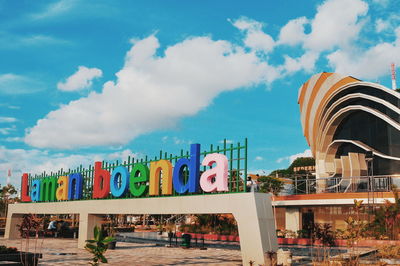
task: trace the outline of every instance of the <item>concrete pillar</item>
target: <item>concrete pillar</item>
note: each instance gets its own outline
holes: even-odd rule
[[[270,199],[259,193],[253,193],[255,205],[248,201],[244,202],[248,205],[244,208],[240,208],[240,212],[233,213],[238,225],[238,228],[240,240],[240,245],[242,253],[242,261],[243,265],[266,265],[264,253],[271,251],[277,251],[278,246],[272,209]]]
[[[101,227],[101,222],[103,218],[103,216],[101,215],[97,215],[85,213],[80,213],[79,218],[79,229],[78,244],[78,248],[83,248],[86,244],[86,240],[91,239],[93,239],[94,235],[93,233],[94,227],[97,225],[100,229]]]
[[[286,208],[285,218],[286,230],[290,230],[294,232],[298,232],[296,231],[300,230],[300,212],[299,208],[293,208],[287,207],[289,208]]]
[[[23,214],[20,214],[9,212],[7,216],[7,220],[6,225],[4,238],[10,239],[15,239],[19,238],[20,234],[19,230],[17,225],[20,225],[22,222]]]

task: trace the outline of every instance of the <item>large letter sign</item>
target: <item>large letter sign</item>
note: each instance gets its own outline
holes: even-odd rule
[[[61,176],[58,180],[59,187],[57,188],[56,195],[57,200],[68,200],[68,176]]]
[[[191,147],[190,159],[184,158],[179,159],[176,163],[174,168],[173,175],[173,182],[174,188],[177,193],[182,194],[187,192],[192,193],[198,192],[199,169],[200,153],[200,144],[192,144]],[[189,171],[189,177],[185,185],[184,181],[184,175],[183,170],[184,172],[185,166]]]
[[[34,180],[33,179],[32,184],[31,197],[32,201],[34,201],[36,202],[40,200],[40,180],[38,179]]]
[[[130,191],[133,196],[138,197],[142,196],[145,191],[146,191],[147,187],[146,183],[149,179],[149,170],[147,166],[143,164],[137,162],[131,171],[130,178]]]
[[[110,191],[110,174],[108,170],[102,169],[102,163],[100,162],[95,162],[94,178],[93,191],[93,198],[103,198],[107,197]]]
[[[160,161],[150,163],[150,178],[149,191],[149,195],[159,195],[160,182],[160,178],[161,172],[162,170],[162,194],[165,195],[171,195],[172,193],[172,164],[167,160],[158,160]]]
[[[129,186],[129,173],[127,169],[123,166],[119,166],[113,170],[110,182],[110,186],[112,195],[116,197],[120,197],[124,195],[127,191]]]
[[[28,179],[28,175],[27,173],[23,173],[21,183],[21,201],[24,202],[29,202],[31,201],[31,197],[29,195]]]
[[[222,191],[228,191],[228,161],[225,155],[219,154],[213,153],[215,154],[210,154],[205,157],[202,163],[203,166],[211,166],[216,163],[216,166],[211,169],[205,171],[201,176],[200,181],[200,185],[203,191],[207,192]]]
[[[68,194],[68,200],[77,199],[81,199],[82,197],[82,192],[83,186],[82,188],[83,182],[83,178],[81,174],[79,173],[69,174],[69,180],[68,189],[69,187]]]
[[[182,155],[174,157],[165,155],[161,160],[146,160],[126,161],[122,164],[103,169],[103,162],[95,161],[93,173],[91,168],[79,171],[70,170],[66,173],[62,171],[50,176],[32,178],[26,173],[22,174],[21,187],[21,201],[26,202],[49,202],[70,200],[91,199],[120,198],[125,196],[130,197],[151,197],[176,195],[188,193],[211,192],[228,192],[228,159],[225,155],[217,153],[200,152],[200,144],[191,144],[190,149],[190,154]],[[200,174],[200,166],[204,166],[204,173]],[[201,164],[200,163],[200,156],[205,156]],[[218,147],[217,152],[222,151]],[[109,171],[106,169],[114,169]]]

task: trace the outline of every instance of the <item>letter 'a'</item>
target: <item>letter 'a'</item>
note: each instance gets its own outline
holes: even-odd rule
[[[200,180],[200,185],[203,191],[207,192],[222,191],[228,191],[228,161],[226,156],[221,154],[213,153],[215,154],[210,154],[206,156],[203,160],[202,165],[205,166],[211,166],[216,163],[216,166],[211,169],[207,170],[201,175]]]

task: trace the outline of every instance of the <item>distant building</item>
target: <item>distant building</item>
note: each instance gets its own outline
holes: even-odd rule
[[[365,82],[350,76],[343,76],[339,74],[323,72],[312,76],[309,80],[302,85],[299,90],[298,101],[300,108],[303,132],[315,159],[315,176],[310,179],[301,180],[293,179],[294,195],[277,196],[275,200],[277,224],[278,228],[295,231],[308,228],[311,223],[331,223],[334,229],[345,227],[344,219],[351,214],[354,199],[363,200],[364,204],[372,206],[383,203],[384,198],[393,201],[393,197],[390,191],[393,184],[400,186],[400,161],[400,93],[375,83]],[[313,171],[300,168],[293,169],[295,173],[301,170]]]

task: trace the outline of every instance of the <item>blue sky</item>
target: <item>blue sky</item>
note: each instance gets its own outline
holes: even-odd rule
[[[173,153],[189,148],[189,143],[218,144],[225,138],[230,142],[242,142],[246,136],[249,140],[249,171],[260,173],[287,167],[295,157],[310,154],[302,133],[297,102],[298,89],[311,75],[324,71],[331,71],[390,86],[390,62],[400,65],[400,1],[377,0],[279,1],[106,1],[0,1],[0,184],[5,185],[8,169],[12,170],[11,182],[18,185],[22,172],[36,173],[89,164],[97,160],[125,159],[129,155],[157,155],[160,149]]]

